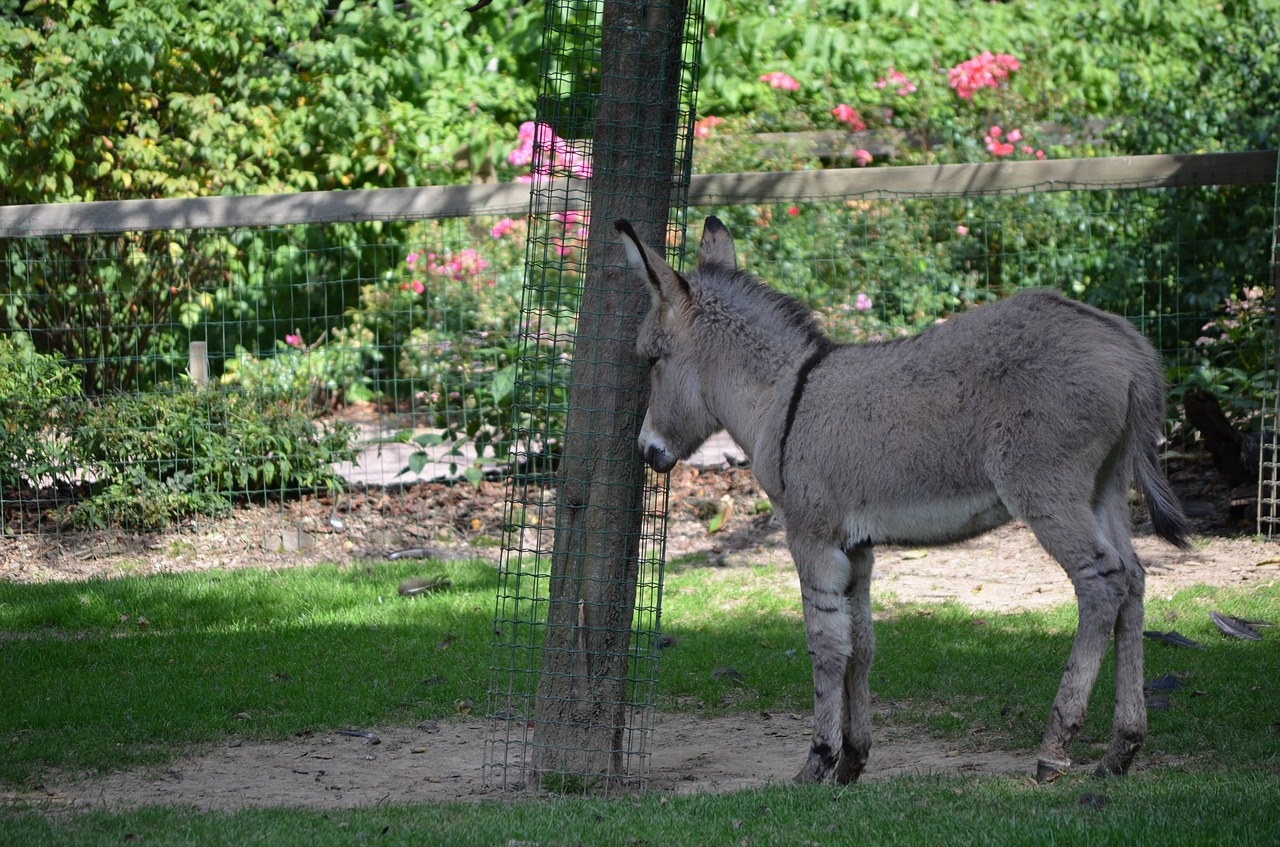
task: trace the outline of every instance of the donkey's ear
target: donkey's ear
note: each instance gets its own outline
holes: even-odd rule
[[[688,300],[691,296],[688,282],[667,263],[660,254],[644,244],[628,221],[621,219],[614,222],[615,230],[621,235],[629,266],[644,272],[650,285],[650,293],[655,305],[678,304]]]
[[[706,268],[714,265],[731,269],[736,268],[736,259],[734,243],[731,235],[721,220],[714,216],[709,216],[705,222],[700,244],[699,268]]]

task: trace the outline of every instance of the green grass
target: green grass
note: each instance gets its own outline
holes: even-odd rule
[[[0,784],[31,784],[45,767],[100,771],[168,760],[181,745],[213,743],[232,734],[251,739],[277,738],[336,727],[398,722],[453,714],[458,699],[483,701],[487,683],[495,577],[491,566],[473,563],[399,564],[358,568],[327,566],[281,570],[243,570],[0,587],[0,678],[8,700],[0,714],[0,736],[8,745],[0,763]],[[427,574],[448,576],[453,586],[447,591],[406,599],[396,593],[399,579]]]
[[[148,807],[125,812],[46,817],[28,810],[0,817],[7,844],[38,845],[198,844],[331,845],[663,845],[954,844],[977,845],[1273,845],[1280,826],[1275,777],[1252,774],[1201,776],[1164,772],[1102,782],[1081,775],[1038,789],[1022,779],[987,777],[963,779],[919,777],[861,784],[842,790],[826,787],[773,787],[725,794],[664,798],[653,795],[606,800],[576,798],[430,806],[398,806],[344,811],[251,809],[230,813],[201,813],[188,808]]]
[[[79,583],[0,586],[1,785],[19,792],[39,784],[46,769],[91,773],[158,763],[227,738],[271,739],[347,726],[391,725],[454,715],[457,699],[486,697],[496,574],[489,564],[391,563],[354,568],[329,566],[102,579]],[[546,844],[924,843],[1043,843],[1272,843],[1280,831],[1280,729],[1274,704],[1280,633],[1266,629],[1262,643],[1229,640],[1212,628],[1208,611],[1280,621],[1280,585],[1242,591],[1195,588],[1148,603],[1148,629],[1175,629],[1207,646],[1199,651],[1148,643],[1147,678],[1175,672],[1188,687],[1169,696],[1170,709],[1150,712],[1151,735],[1141,760],[1147,770],[1127,779],[1099,782],[1075,774],[1040,789],[1019,778],[907,778],[843,789],[783,787],[704,797],[580,798],[349,811],[261,810],[206,814],[176,807],[47,816],[37,807],[15,803],[0,811],[4,844],[233,843],[353,843],[505,844],[510,839]],[[878,657],[871,684],[881,699],[877,719],[973,747],[1027,750],[1028,766],[1069,650],[1075,610],[983,615],[956,605],[909,605],[882,598],[877,603]],[[663,609],[664,632],[677,640],[661,657],[660,708],[706,711],[811,710],[811,684],[797,597],[776,568],[725,569],[685,566],[668,573]],[[1108,733],[1112,679],[1107,668],[1074,757],[1095,760]],[[397,582],[409,576],[448,576],[450,589],[409,599],[396,595]],[[713,679],[713,669],[729,666],[742,679]],[[1080,801],[1085,794],[1106,795],[1103,808]]]

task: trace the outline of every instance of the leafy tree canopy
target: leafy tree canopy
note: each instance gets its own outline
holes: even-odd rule
[[[541,19],[540,6],[514,3],[484,16],[467,16],[459,4],[299,0],[0,0],[0,204],[243,193],[454,182],[469,172],[468,162],[501,161],[518,124],[532,115]]]

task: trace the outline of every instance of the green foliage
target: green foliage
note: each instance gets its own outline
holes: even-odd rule
[[[0,21],[0,147],[0,204],[440,183],[505,165],[495,153],[514,139],[517,124],[532,116],[540,8],[517,5],[479,17],[429,3],[296,2],[266,5],[248,0],[140,0],[124,3],[101,0],[3,0]]]
[[[1054,4],[1000,3],[919,3],[912,0],[787,0],[783,2],[711,0],[707,5],[699,99],[700,113],[738,119],[728,130],[798,131],[842,128],[830,111],[842,102],[858,110],[869,129],[897,132],[899,158],[911,162],[987,160],[981,139],[992,125],[1025,128],[1050,121],[1075,133],[1074,155],[1106,152],[1143,153],[1272,148],[1280,145],[1280,130],[1274,120],[1280,101],[1276,51],[1280,2],[1252,0],[1219,4],[1071,0]],[[981,88],[967,101],[950,89],[947,71],[985,50],[1015,55],[1022,67],[996,88]],[[800,83],[795,91],[775,91],[758,77],[780,70]],[[1092,131],[1082,134],[1087,119],[1113,127],[1102,148]],[[883,82],[893,69],[912,82],[910,89]],[[1045,141],[1060,143],[1068,138],[1060,133]]]
[[[23,479],[36,485],[42,478],[50,477],[55,481],[65,480],[75,468],[62,432],[69,418],[74,421],[80,390],[80,367],[66,363],[59,355],[42,355],[33,348],[26,335],[0,336],[0,404],[5,409],[0,424],[0,492],[22,485]]]
[[[1207,389],[1214,393],[1230,417],[1244,421],[1256,419],[1262,400],[1276,385],[1276,366],[1274,346],[1275,310],[1261,286],[1244,289],[1242,294],[1232,294],[1223,302],[1220,313],[1200,329],[1204,333],[1194,341],[1200,357],[1186,378],[1187,384]]]
[[[252,355],[242,347],[238,348],[236,358],[225,363],[221,384],[238,386],[247,393],[304,399],[311,409],[318,412],[349,403],[370,401],[374,396],[365,369],[366,353],[356,333],[344,333],[342,339],[327,344],[323,338],[308,346],[299,336],[293,335],[277,341],[275,355],[260,358]]]
[[[164,526],[193,514],[218,514],[238,499],[341,486],[332,463],[354,460],[351,424],[317,424],[287,395],[252,394],[220,389],[196,390],[170,388],[139,395],[107,395],[84,410],[70,433],[70,450],[95,479],[90,496],[64,509],[66,520],[79,527],[121,526],[151,528]]]

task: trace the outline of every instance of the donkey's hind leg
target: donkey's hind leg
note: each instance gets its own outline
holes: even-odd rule
[[[1105,517],[1107,535],[1118,552],[1124,567],[1128,591],[1121,604],[1114,632],[1116,644],[1116,689],[1112,740],[1096,771],[1099,777],[1126,773],[1145,741],[1147,725],[1143,675],[1143,638],[1145,573],[1132,545],[1126,479],[1109,500]]]
[[[1051,516],[1026,519],[1042,545],[1062,566],[1072,581],[1078,604],[1078,627],[1068,663],[1055,698],[1038,757],[1037,781],[1050,781],[1069,768],[1068,747],[1080,731],[1090,696],[1122,604],[1129,593],[1128,578],[1121,556],[1104,533],[1097,516],[1083,504],[1065,505]]]
[[[873,548],[869,544],[856,546],[846,551],[852,570],[846,596],[851,619],[850,636],[852,653],[845,672],[843,741],[839,763],[836,770],[835,781],[840,784],[846,784],[857,780],[866,765],[871,742],[870,701],[869,674],[874,654],[875,640],[870,595],[870,586],[874,561]]]
[[[845,553],[838,548],[811,538],[791,536],[788,541],[800,580],[808,651],[812,662],[814,686],[814,720],[811,749],[807,760],[795,778],[796,783],[822,782],[836,765],[843,747],[847,670],[853,650],[850,638],[852,621],[846,597],[851,581],[852,565]]]

